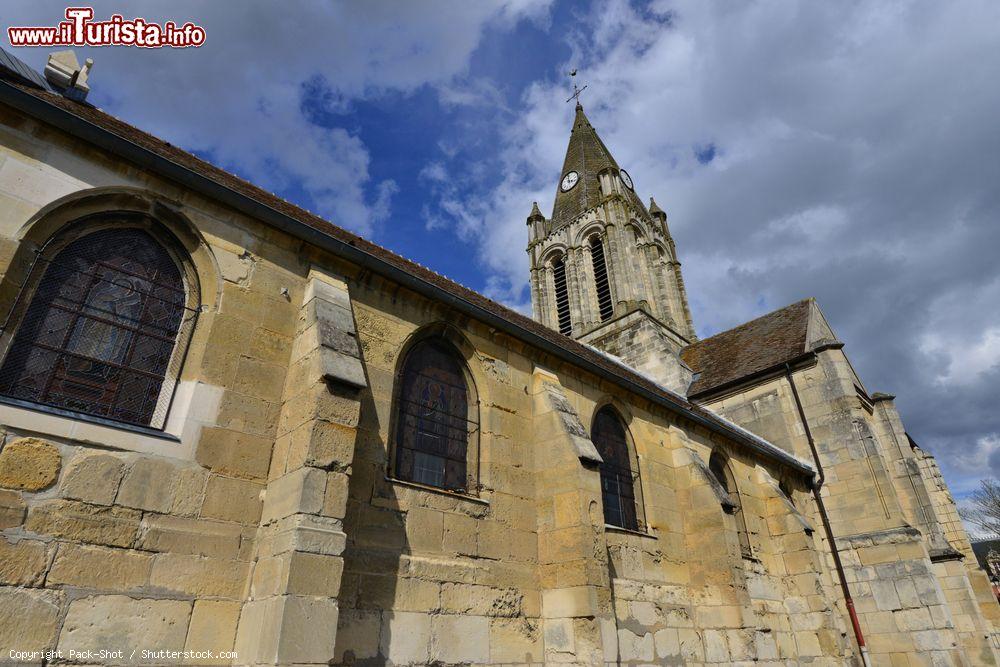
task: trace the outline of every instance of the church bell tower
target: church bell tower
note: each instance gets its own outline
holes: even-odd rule
[[[619,166],[590,123],[579,101],[550,219],[546,219],[535,202],[528,218],[531,292],[534,318],[547,326],[611,354],[677,392],[685,394],[692,374],[679,358],[680,349],[696,340],[680,267],[665,214],[651,198],[648,209],[636,193],[631,175]]]

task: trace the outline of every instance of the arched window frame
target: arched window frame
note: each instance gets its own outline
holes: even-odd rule
[[[643,494],[638,455],[626,420],[620,411],[611,403],[604,403],[595,410],[590,431],[592,441],[604,461],[600,466],[602,501],[605,524],[613,527],[645,533],[648,529],[645,515]],[[623,451],[616,461],[608,461],[607,448],[600,440],[597,428],[601,418],[612,419],[620,429]]]
[[[717,480],[729,495],[731,506],[723,506],[724,511],[728,514],[733,516],[735,522],[742,558],[753,558],[752,551],[742,506],[741,496],[727,456],[721,452],[715,450],[710,457],[709,468]]]
[[[6,364],[23,327],[28,325],[27,318],[34,317],[33,308],[49,269],[58,267],[65,261],[60,254],[73,244],[95,234],[115,230],[140,230],[148,235],[173,265],[179,277],[177,292],[183,294],[176,305],[181,312],[171,350],[162,373],[162,380],[151,412],[147,420],[131,420],[84,409],[79,406],[54,405],[52,401],[28,400],[14,396],[0,394],[0,402],[105,425],[159,434],[163,432],[201,308],[201,289],[198,276],[183,245],[166,226],[147,213],[124,210],[106,210],[78,217],[58,228],[37,250],[31,251],[31,259],[15,292],[12,303],[0,327],[0,370],[7,371]],[[76,319],[89,319],[85,311],[94,307],[83,301]],[[149,323],[140,320],[139,328],[131,333],[141,335],[141,327]],[[63,351],[62,356],[72,356]]]
[[[462,495],[478,496],[480,491],[480,436],[479,421],[480,403],[476,383],[468,366],[470,345],[459,334],[445,325],[435,325],[418,332],[407,343],[399,356],[394,377],[393,399],[390,424],[390,454],[388,464],[388,477],[395,480]],[[454,360],[465,384],[467,410],[463,418],[466,429],[465,452],[465,483],[448,485],[446,478],[442,484],[429,483],[426,479],[418,479],[402,463],[403,449],[416,449],[403,447],[403,442],[408,426],[406,416],[402,413],[408,400],[404,395],[406,377],[409,365],[422,348],[428,345],[435,346]]]

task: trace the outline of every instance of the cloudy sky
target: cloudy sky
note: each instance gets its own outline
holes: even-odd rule
[[[567,70],[579,68],[587,114],[645,199],[652,194],[670,216],[699,333],[704,337],[809,295],[817,298],[870,390],[894,393],[912,436],[936,455],[959,498],[984,475],[1000,473],[1000,89],[1000,4],[993,0],[836,2],[662,0],[653,2],[520,0],[501,2],[246,2],[94,3],[97,19],[117,12],[158,22],[192,20],[208,30],[205,46],[189,50],[89,49],[79,55],[94,57],[91,101],[112,113],[238,173],[324,216],[516,308],[528,309],[525,219],[534,200],[550,212],[572,118]],[[52,25],[61,19],[65,2],[5,2],[6,24]],[[42,67],[44,50],[16,49],[17,56]]]

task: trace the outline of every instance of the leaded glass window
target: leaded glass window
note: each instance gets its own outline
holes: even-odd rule
[[[633,471],[625,429],[616,413],[609,406],[600,410],[595,417],[592,432],[592,440],[603,460],[600,471],[605,522],[611,525],[632,530],[639,530],[635,489],[635,482],[638,472]]]
[[[21,318],[0,369],[0,396],[136,425],[161,427],[165,412],[163,397],[166,383],[172,390],[173,378],[166,377],[185,319],[193,323],[186,306],[186,293],[180,269],[163,247],[141,228],[110,228],[90,233],[73,240],[52,257],[40,256],[36,262],[40,277]]]
[[[469,473],[469,444],[478,427],[474,415],[470,410],[469,389],[461,359],[449,343],[436,339],[427,339],[416,344],[405,357],[401,373],[397,412],[395,476],[400,479],[461,492],[475,492],[475,480]]]

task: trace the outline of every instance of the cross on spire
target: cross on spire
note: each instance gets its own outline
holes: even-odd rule
[[[579,100],[581,94],[588,86],[584,84],[583,88],[578,88],[576,83],[575,78],[577,74],[577,69],[573,69],[568,73],[573,79],[573,94],[565,101],[568,103],[575,99],[577,106],[581,106]]]

